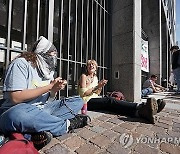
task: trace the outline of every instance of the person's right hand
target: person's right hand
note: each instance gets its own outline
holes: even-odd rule
[[[52,85],[52,87],[50,91],[55,94],[57,92],[60,90],[64,89],[67,83],[67,81],[66,80],[62,80],[62,79],[63,78],[59,77],[57,78],[53,80],[52,80],[50,84]]]

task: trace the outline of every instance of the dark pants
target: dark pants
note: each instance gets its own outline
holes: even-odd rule
[[[98,110],[105,111],[109,111],[117,114],[121,114],[129,116],[134,117],[137,110],[136,107],[137,107],[137,103],[130,102],[119,100],[117,100],[111,97],[104,97],[102,98],[94,98],[90,99],[87,103],[87,110],[92,111]]]

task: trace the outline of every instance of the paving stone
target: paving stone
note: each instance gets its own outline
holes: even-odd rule
[[[39,150],[38,153],[41,154],[45,154],[43,151]]]
[[[52,138],[51,142],[49,143],[44,147],[43,147],[42,151],[44,151],[51,148],[52,147],[57,144],[61,142],[57,139],[56,138]]]
[[[99,154],[112,154],[110,153],[109,152],[105,150],[98,153]]]
[[[166,117],[170,114],[165,112],[161,112],[157,114],[160,116],[165,117]]]
[[[170,115],[168,115],[168,117],[174,119],[179,120],[179,117]]]
[[[107,148],[107,151],[112,154],[128,154],[132,151],[130,149],[126,148],[123,147],[122,144],[121,144],[117,142],[112,144],[111,145],[111,146]]]
[[[105,131],[106,130],[108,130],[104,128],[99,126],[94,126],[89,129],[97,133],[101,133]]]
[[[136,125],[131,124],[127,123],[123,123],[119,125],[119,126],[129,130],[132,130],[136,128]]]
[[[176,113],[173,112],[168,115],[171,116],[179,117],[179,115],[180,114]]]
[[[165,143],[161,143],[160,146],[160,150],[162,150],[162,151],[167,153],[170,154],[179,154],[180,152],[180,146],[176,146],[171,144]]]
[[[168,121],[173,121],[173,119],[169,117],[160,117],[160,119]]]
[[[104,123],[99,124],[99,126],[107,129],[110,129],[116,125],[113,124],[108,122],[104,122]]]
[[[173,122],[178,123],[180,123],[180,118],[176,119],[173,119]]]
[[[165,118],[161,117],[158,119],[158,122],[166,124],[171,125],[173,124],[172,119],[170,120],[166,120]]]
[[[112,122],[111,123],[119,125],[120,124],[124,122],[125,121],[118,119],[116,116],[115,118],[109,119],[108,122]]]
[[[154,148],[147,146],[149,145],[141,144],[137,144],[137,145],[134,150],[136,152],[138,152],[138,154],[157,154],[158,152],[158,150]]]
[[[61,144],[58,144],[54,146],[50,149],[43,152],[46,154],[71,154],[73,153],[66,148],[61,146]]]
[[[108,138],[112,141],[116,139],[117,138],[119,134],[111,130],[107,130],[101,134],[105,136]]]
[[[85,139],[89,139],[97,135],[98,134],[88,129],[84,128],[83,130],[77,133],[77,134]]]
[[[180,132],[180,123],[173,123],[172,131],[173,130],[177,132]]]
[[[156,148],[157,149],[159,144],[155,142],[154,143],[154,138],[151,137],[145,136],[148,137],[148,140],[146,144],[147,145],[152,148]]]
[[[103,115],[97,118],[97,119],[104,122],[110,119],[111,118]]]
[[[74,135],[75,134],[69,133],[67,133],[61,136],[55,138],[59,140],[61,141],[61,142],[66,140]]]
[[[75,136],[69,139],[62,143],[64,144],[72,150],[74,151],[75,150],[85,143],[85,140],[77,136]]]
[[[98,150],[99,152],[99,148],[91,144],[85,144],[79,148],[75,151],[77,154],[84,154],[88,153],[89,154],[93,154],[97,152]]]
[[[157,123],[156,121],[155,126],[161,127],[167,129],[171,128],[170,127],[170,125],[164,123],[158,122]]]
[[[165,133],[166,131],[164,128],[153,125],[151,129],[149,129],[156,133]]]
[[[90,124],[94,126],[98,125],[98,124],[102,123],[102,121],[95,119],[93,119]]]
[[[142,123],[138,126],[141,127],[143,127],[149,129],[150,129],[155,125],[150,124]]]
[[[172,134],[158,134],[157,133],[156,138],[159,138],[160,139],[160,143],[170,143],[175,145],[179,145],[180,147],[180,135],[179,137],[180,134],[174,134],[170,133]]]
[[[139,126],[135,129],[135,133],[136,132],[139,134],[141,134],[145,136],[152,136],[150,137],[154,136],[154,132],[148,129],[143,127],[144,126]]]
[[[126,133],[128,133],[130,131],[124,128],[119,126],[116,126],[112,128],[112,130],[121,134]]]
[[[173,109],[169,109],[166,108],[161,112],[170,113],[175,111]]]
[[[175,138],[176,137],[180,137],[180,133],[179,132],[175,132],[171,130],[170,130],[166,133],[170,134],[168,135]]]
[[[107,113],[104,115],[109,118],[113,118],[118,116],[116,114],[112,114],[111,112],[111,114]]]
[[[98,146],[98,147],[103,148],[104,148],[111,144],[111,142],[107,137],[100,135],[102,136],[99,135],[95,137],[90,139],[90,141]]]
[[[85,128],[76,128],[78,129],[74,129],[73,133],[77,133],[83,130]]]

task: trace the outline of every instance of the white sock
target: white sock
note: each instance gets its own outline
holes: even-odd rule
[[[66,126],[67,129],[67,133],[69,130],[70,122],[67,118],[67,128]]]

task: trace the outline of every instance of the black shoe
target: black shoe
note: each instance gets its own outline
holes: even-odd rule
[[[0,134],[0,148],[2,146],[9,141],[9,138],[4,136],[3,134]]]
[[[31,140],[33,143],[36,149],[40,150],[41,149],[49,143],[50,143],[50,142],[53,137],[51,133],[50,132],[42,131],[44,132],[40,132],[31,134]]]
[[[88,118],[90,122],[91,121],[90,117],[87,115],[81,114],[77,114],[74,118],[70,119],[69,118],[70,124],[70,125],[68,129],[69,129],[69,132],[73,131],[74,129],[81,128],[87,125],[88,125]]]
[[[158,108],[157,113],[161,112],[164,108],[166,104],[165,100],[164,102],[163,99],[159,99],[157,100]]]
[[[139,116],[147,120],[151,123],[154,124],[155,122],[154,123],[154,119],[153,115],[157,113],[158,107],[158,106],[157,102],[155,98],[148,98],[146,103],[144,103],[140,105],[139,104],[138,112]]]

